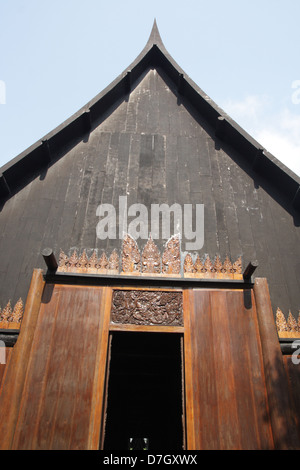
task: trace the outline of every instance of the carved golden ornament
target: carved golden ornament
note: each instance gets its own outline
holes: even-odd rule
[[[288,331],[287,324],[285,317],[283,313],[280,308],[277,308],[276,317],[276,324],[278,332]]]
[[[59,268],[61,268],[61,270],[66,270],[68,268],[69,264],[69,257],[61,250],[60,249],[59,262]]]
[[[277,308],[276,315],[276,326],[277,328],[278,336],[282,338],[289,338],[300,337],[300,312],[298,318],[298,323],[295,318],[292,314],[290,310],[289,312],[287,321],[284,314],[280,308]]]
[[[157,246],[154,242],[151,236],[150,237],[150,238],[147,242],[143,250],[142,255],[142,272],[145,273],[160,273],[161,271],[161,258],[159,250]]]
[[[123,241],[122,258],[122,271],[125,273],[135,273],[140,272],[141,264],[141,258],[139,250],[136,242],[130,235],[126,235]]]
[[[240,256],[235,263],[234,261],[232,268],[234,273],[238,274],[242,274],[243,273],[242,266],[242,259]]]
[[[292,311],[289,311],[287,323],[288,329],[290,331],[298,331],[298,325],[294,317],[291,312]]]
[[[17,302],[14,307],[14,309],[13,310],[11,304],[10,300],[2,310],[0,308],[0,328],[19,328],[19,326],[22,320],[24,312],[24,305],[22,299],[20,298]]]
[[[88,267],[89,260],[86,253],[86,251],[85,249],[79,258],[77,264],[77,268],[82,269],[87,269]]]
[[[184,273],[194,273],[196,271],[194,265],[192,258],[190,254],[188,254],[185,256],[184,265]]]
[[[91,257],[90,258],[88,263],[88,267],[92,269],[97,269],[98,263],[98,257],[96,251],[97,250],[94,250]]]
[[[223,273],[227,273],[228,274],[233,272],[233,269],[232,264],[228,256],[227,255],[223,264],[222,271]]]
[[[209,256],[207,256],[204,263],[204,268],[205,272],[213,272],[213,265],[211,260]]]
[[[206,272],[205,271],[205,269],[203,264],[199,256],[197,256],[194,266],[195,270],[198,274]]]
[[[15,322],[20,323],[22,320],[24,312],[24,305],[22,299],[20,298],[17,302],[14,308],[12,315],[12,321]]]
[[[97,264],[97,268],[101,270],[106,270],[108,267],[108,260],[106,255],[105,252],[103,252]]]
[[[110,270],[119,271],[119,258],[118,254],[116,250],[113,250],[113,251],[110,256],[109,260],[108,269]]]
[[[222,272],[222,268],[223,266],[219,256],[217,254],[214,264],[214,270],[216,273],[220,273]]]
[[[122,272],[129,275],[144,274],[166,275],[173,276],[180,276],[181,272],[181,259],[180,240],[177,235],[172,237],[167,243],[162,257],[157,246],[150,235],[141,255],[136,242],[131,236],[127,235],[123,241],[121,263]],[[118,253],[115,249],[111,254],[109,258],[104,251],[98,260],[97,250],[94,249],[90,258],[87,255],[87,249],[84,249],[80,257],[74,248],[70,258],[61,250],[59,257],[59,263],[58,272],[66,272],[100,274],[104,274],[107,270],[119,273],[119,266],[120,262]],[[241,257],[232,264],[228,256],[227,256],[223,264],[218,254],[213,262],[208,254],[202,261],[198,254],[195,263],[193,263],[192,255],[188,252],[183,259],[183,276],[197,278],[229,278],[242,279],[242,262]]]
[[[114,290],[112,299],[111,320],[114,323],[142,325],[182,326],[183,326],[183,309],[182,292],[149,291],[133,290]]]
[[[10,322],[11,320],[12,315],[12,311],[11,302],[9,301],[2,311],[1,314],[1,320],[6,322]]]
[[[77,268],[78,260],[79,262],[77,252],[78,251],[74,250],[70,258],[69,259],[68,267],[72,270],[72,269]]]
[[[173,236],[167,243],[167,244],[162,257],[162,267],[163,273],[168,274],[179,274],[181,269],[181,260],[180,245],[180,241],[178,236]]]

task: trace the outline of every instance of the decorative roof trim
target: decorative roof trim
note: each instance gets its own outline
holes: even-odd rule
[[[96,250],[84,250],[80,256],[76,250],[72,250],[69,257],[62,250],[60,253],[57,273],[107,274],[118,274],[134,276],[175,277],[206,279],[228,279],[243,280],[242,261],[241,257],[233,263],[226,257],[223,264],[218,255],[213,262],[208,255],[202,261],[198,255],[194,262],[190,253],[184,254],[181,251],[180,241],[179,237],[175,235],[171,237],[165,245],[162,255],[151,237],[149,239],[141,252],[138,247],[137,243],[128,233],[123,240],[120,259],[115,249],[109,257],[105,252],[98,255]],[[92,255],[88,259],[87,251],[92,251]]]
[[[300,211],[300,178],[268,152],[208,97],[183,71],[166,50],[158,30],[155,20],[148,42],[144,49],[125,71],[121,74],[106,88],[71,117],[19,155],[0,168],[0,199],[8,199],[45,169],[50,164],[62,156],[64,150],[77,144],[87,132],[92,131],[98,120],[115,104],[132,90],[135,84],[145,70],[150,67],[161,67],[177,88],[178,93],[191,103],[196,110],[202,114],[215,131],[215,135],[222,141],[232,146],[244,156],[248,165],[255,175],[261,176],[264,181],[275,186],[279,193],[287,198],[291,211],[295,210]]]
[[[298,317],[297,321],[291,312],[289,311],[287,319],[281,309],[277,307],[276,316],[276,325],[279,338],[300,338],[300,311]]]

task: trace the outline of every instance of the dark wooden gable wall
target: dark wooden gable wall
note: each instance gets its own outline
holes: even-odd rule
[[[25,301],[33,268],[45,266],[40,252],[44,247],[51,246],[58,257],[60,248],[68,254],[75,248],[81,253],[85,248],[90,255],[95,247],[110,254],[113,248],[121,249],[121,240],[100,241],[96,236],[96,226],[99,219],[96,215],[96,207],[102,203],[113,203],[117,209],[119,196],[128,196],[128,204],[142,203],[150,207],[150,203],[203,203],[205,207],[205,241],[200,256],[207,254],[213,259],[218,253],[223,260],[227,254],[234,261],[241,255],[245,266],[250,260],[257,259],[260,265],[255,274],[268,279],[274,312],[279,306],[286,314],[290,308],[295,315],[300,307],[300,246],[299,217],[290,212],[274,188],[270,187],[247,167],[241,155],[215,137],[215,132],[185,99],[178,94],[175,87],[158,66],[157,69],[148,68],[130,94],[116,104],[95,129],[70,149],[62,149],[55,162],[50,165],[4,204],[0,213],[0,279],[0,307],[10,299],[14,304],[21,296]],[[157,244],[162,251],[165,240],[158,240]],[[146,240],[137,240],[142,249]]]

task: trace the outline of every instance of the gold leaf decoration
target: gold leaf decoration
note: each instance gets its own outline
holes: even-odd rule
[[[69,257],[69,261],[68,265],[70,269],[78,268],[77,267],[78,261],[78,257],[77,252],[78,251],[74,250],[70,258]]]
[[[97,264],[97,268],[101,270],[106,270],[108,267],[108,260],[106,255],[105,252],[103,252]]]
[[[89,260],[86,253],[86,250],[84,250],[77,263],[76,267],[80,268],[85,269],[88,267]]]
[[[233,272],[237,274],[241,274],[243,273],[242,266],[242,259],[240,256],[233,265],[232,270],[233,268]]]
[[[96,251],[97,250],[94,250],[92,255],[89,260],[88,265],[88,267],[92,269],[96,269],[98,264],[98,257]]]
[[[287,323],[284,315],[280,308],[277,308],[276,317],[276,322],[277,330],[280,332],[284,331],[288,331]]]
[[[276,324],[278,335],[281,338],[300,338],[300,315],[299,313],[298,320],[297,322],[295,318],[291,312],[290,310],[289,312],[287,321],[284,314],[280,308],[277,308],[276,315]]]
[[[292,311],[289,311],[287,323],[288,330],[291,331],[298,331],[298,326],[296,321],[294,317],[291,312]]]
[[[11,302],[9,301],[6,306],[2,311],[1,313],[1,317],[2,321],[9,322],[12,320],[12,311]]]
[[[195,271],[194,263],[193,262],[192,258],[190,254],[187,254],[184,261],[184,273],[194,273]]]
[[[22,299],[20,298],[17,302],[14,308],[12,315],[12,321],[15,322],[20,323],[22,320],[24,312],[24,307]]]
[[[199,256],[197,256],[194,266],[195,270],[198,274],[206,272],[205,271],[205,269],[203,264]]]
[[[133,273],[140,272],[141,264],[141,258],[139,250],[136,242],[130,235],[126,235],[123,241],[122,260],[122,271],[125,273]]]
[[[161,272],[161,258],[159,250],[157,246],[154,242],[151,236],[150,237],[145,246],[142,253],[142,272],[145,273],[156,273],[156,274]]]
[[[109,259],[108,269],[110,270],[119,271],[119,258],[118,254],[116,250],[113,250],[113,251]]]
[[[232,273],[233,271],[232,263],[231,262],[228,256],[227,255],[223,264],[222,272],[228,274]]]
[[[181,264],[180,243],[179,236],[173,236],[167,243],[167,244],[162,257],[162,267],[163,273],[168,274],[180,274]]]

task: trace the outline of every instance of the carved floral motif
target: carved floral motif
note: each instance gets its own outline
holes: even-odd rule
[[[150,238],[145,246],[143,251],[142,254],[142,272],[145,273],[160,273],[161,271],[161,260],[160,253],[157,246],[152,239],[151,235]]]
[[[181,253],[179,236],[173,236],[167,243],[162,256],[157,246],[151,236],[144,247],[141,255],[136,242],[131,236],[126,235],[123,241],[121,257],[120,261],[116,248],[109,257],[104,251],[98,259],[97,250],[93,250],[92,254],[89,259],[87,254],[88,250],[83,250],[80,256],[75,248],[69,257],[62,251],[60,251],[58,272],[72,272],[98,274],[104,274],[108,271],[113,271],[119,274],[119,267],[121,263],[121,271],[125,274],[129,274],[136,275],[141,273],[144,274],[177,276],[181,274]],[[207,255],[201,260],[198,254],[194,263],[190,253],[188,253],[182,258],[183,272],[184,277],[216,278],[217,277],[242,279],[242,261],[240,256],[233,264],[227,255],[223,263],[219,256],[216,256],[214,260]]]
[[[277,308],[276,315],[276,324],[277,330],[279,337],[289,337],[291,338],[296,337],[300,337],[300,311],[298,316],[298,320],[297,322],[295,318],[291,312],[290,310],[289,312],[287,320],[284,314],[280,308]]]
[[[22,299],[20,298],[15,305],[14,308],[12,308],[10,300],[2,310],[0,308],[0,323],[2,323],[1,327],[4,327],[5,324],[12,323],[21,323],[23,317],[24,311],[24,305]]]
[[[141,264],[141,258],[139,250],[136,242],[129,234],[123,239],[122,262],[122,271],[125,273],[133,273],[140,272]]]
[[[162,259],[162,267],[163,273],[168,274],[180,274],[181,264],[180,243],[179,236],[173,236],[167,243],[166,248],[163,254]]]

